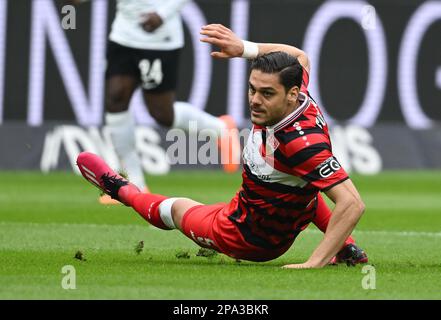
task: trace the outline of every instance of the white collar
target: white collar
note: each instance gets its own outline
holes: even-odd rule
[[[283,128],[289,123],[296,119],[299,115],[303,113],[304,111],[309,105],[310,100],[306,94],[300,91],[299,96],[300,94],[299,101],[303,100],[303,103],[291,113],[283,119],[274,125],[270,126],[266,126],[267,131],[272,131],[274,132],[279,130]]]

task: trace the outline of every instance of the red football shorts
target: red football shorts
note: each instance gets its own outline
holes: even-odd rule
[[[193,207],[186,212],[183,218],[181,225],[183,233],[199,245],[203,247],[210,248],[227,255],[233,258],[254,261],[266,261],[274,259],[280,256],[288,250],[292,243],[284,247],[272,250],[258,247],[246,242],[235,223],[227,217],[234,212],[235,206],[235,198],[228,204],[222,203],[211,205],[200,205]]]

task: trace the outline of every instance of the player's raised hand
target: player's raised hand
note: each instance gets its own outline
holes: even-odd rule
[[[228,58],[241,57],[244,51],[244,46],[241,39],[232,31],[226,27],[220,24],[209,24],[201,28],[200,34],[206,37],[199,39],[203,42],[211,44],[219,47],[219,51],[215,51],[211,53],[211,56],[215,58]]]

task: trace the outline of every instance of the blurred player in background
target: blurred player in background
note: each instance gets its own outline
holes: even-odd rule
[[[344,262],[348,264],[366,263],[368,259],[364,251],[354,244],[354,239],[350,236],[364,211],[364,205],[357,190],[333,154],[327,125],[319,108],[306,92],[309,68],[309,59],[303,51],[291,46],[279,44],[258,44],[241,40],[229,29],[221,25],[209,25],[202,28],[203,42],[218,46],[221,50],[211,54],[217,58],[230,58],[241,57],[253,59],[249,81],[249,103],[253,127],[243,152],[244,163],[242,187],[228,204],[204,205],[191,199],[181,198],[170,198],[160,195],[141,193],[138,188],[112,170],[96,155],[85,152],[78,157],[77,164],[84,177],[113,198],[135,209],[142,217],[155,226],[164,230],[177,229],[201,246],[214,249],[234,258],[255,261],[265,261],[277,258],[290,248],[298,235],[312,222],[325,234],[323,239],[305,263],[288,265],[287,268],[319,268],[329,264]],[[324,192],[335,204],[333,211],[329,209],[319,192]]]
[[[187,130],[191,121],[195,121],[198,129],[212,129],[216,134],[221,155],[221,161],[226,172],[238,171],[240,159],[240,148],[236,126],[231,116],[215,117],[187,103],[175,101],[180,52],[184,45],[184,32],[179,10],[191,0],[117,0],[117,10],[112,26],[107,49],[106,91],[105,96],[105,123],[110,132],[115,150],[125,171],[135,186],[148,193],[139,156],[135,147],[135,122],[128,109],[134,91],[141,85],[143,97],[151,116],[162,126]],[[104,204],[118,203],[106,195],[99,199]],[[88,0],[72,0],[71,3],[78,4]]]

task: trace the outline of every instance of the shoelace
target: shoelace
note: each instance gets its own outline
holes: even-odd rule
[[[104,186],[104,187],[109,194],[110,194],[111,198],[118,200],[118,192],[120,188],[120,187],[124,186],[128,184],[129,183],[122,178],[118,178],[117,175],[110,176],[109,173],[105,173],[107,174],[103,174],[101,178],[103,182]]]

